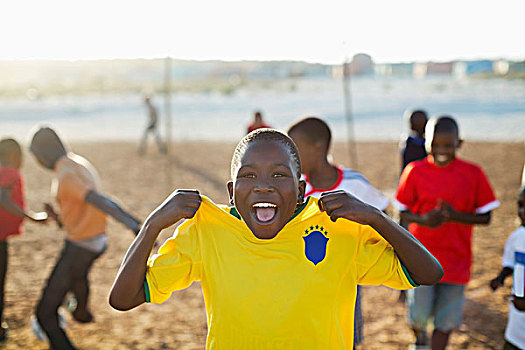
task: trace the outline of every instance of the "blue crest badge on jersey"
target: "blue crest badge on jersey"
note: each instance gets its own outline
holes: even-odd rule
[[[315,265],[324,260],[326,253],[326,249],[329,238],[326,238],[327,232],[322,229],[324,228],[317,225],[315,226],[310,226],[310,228],[305,230],[305,236],[303,237],[305,244],[305,257]]]

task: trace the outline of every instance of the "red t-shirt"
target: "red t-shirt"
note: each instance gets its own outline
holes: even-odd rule
[[[8,187],[12,186],[11,199],[16,204],[25,209],[25,204],[23,192],[23,180],[19,172],[16,168],[8,166],[9,167],[4,167],[0,166],[0,187],[8,186]],[[11,214],[0,208],[0,240],[5,240],[8,236],[21,234],[21,225],[23,221],[23,217],[21,217]]]
[[[248,127],[247,129],[247,133],[249,133],[254,130],[261,128],[270,128],[270,126],[264,123],[260,125],[256,125],[255,123],[251,123]]]
[[[416,214],[423,214],[432,210],[437,206],[440,199],[448,203],[457,211],[467,213],[486,213],[499,206],[491,186],[482,169],[476,165],[459,159],[455,159],[445,167],[437,167],[434,163],[431,155],[422,160],[413,162],[407,165],[401,176],[396,195],[397,204],[402,211],[407,209]],[[409,231],[438,259],[444,270],[444,276],[440,282],[464,285],[468,283],[471,273],[472,254],[471,247],[471,241],[473,225],[454,223],[449,222],[434,228],[413,223],[409,224]]]

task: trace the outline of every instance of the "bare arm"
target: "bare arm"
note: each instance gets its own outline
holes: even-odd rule
[[[328,214],[333,222],[339,218],[343,218],[360,223],[365,225],[369,225],[391,244],[398,256],[400,260],[406,268],[414,282],[421,285],[431,285],[436,283],[443,277],[443,269],[439,263],[427,250],[424,246],[407,231],[392,220],[381,211],[360,201],[355,197],[344,191],[336,191],[332,192],[326,192],[322,194],[319,201],[320,209]]]
[[[500,287],[504,285],[504,280],[509,276],[513,274],[513,269],[509,267],[504,267],[500,272],[497,277],[491,280],[489,284],[492,290],[494,291]]]
[[[26,211],[21,207],[11,200],[12,187],[0,187],[0,207],[4,210],[11,214],[15,215],[19,217],[26,218],[38,223],[44,223],[48,220],[48,215],[44,212],[38,212]]]
[[[137,235],[139,233],[141,222],[130,214],[124,210],[116,203],[107,197],[95,191],[91,190],[85,195],[85,201],[91,204],[112,217],[116,220],[123,224]]]
[[[400,214],[401,219],[407,222],[410,222],[431,227],[435,227],[439,226],[443,223],[444,219],[443,214],[441,209],[435,209],[425,214],[416,214],[408,210],[401,211]]]
[[[486,225],[490,223],[491,216],[491,212],[480,214],[465,213],[457,211],[450,205],[443,201],[440,204],[443,209],[443,213],[445,221],[449,221],[454,222],[465,224],[479,224]]]
[[[174,224],[181,219],[193,217],[200,206],[201,200],[199,193],[193,190],[176,190],[159,206],[149,215],[127,252],[122,262],[109,295],[109,303],[115,309],[123,311],[131,309],[145,302],[144,280],[146,275],[146,265],[152,248],[161,230]]]

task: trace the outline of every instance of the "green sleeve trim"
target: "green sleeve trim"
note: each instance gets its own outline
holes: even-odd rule
[[[410,283],[413,287],[419,287],[420,285],[413,281],[413,280],[410,275],[408,271],[402,262],[399,260],[400,263],[403,271],[406,277]]]
[[[151,300],[149,288],[147,280],[147,278],[144,279],[144,284],[145,298],[147,303],[151,303]]]

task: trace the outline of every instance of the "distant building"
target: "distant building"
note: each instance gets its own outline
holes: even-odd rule
[[[374,70],[376,75],[381,76],[405,76],[410,77],[413,75],[414,63],[394,63],[392,64],[379,64],[375,65],[375,69]]]
[[[494,73],[494,66],[493,61],[489,60],[477,60],[475,61],[462,61],[454,63],[453,72],[455,76],[459,77],[480,75],[483,74],[489,74]]]
[[[362,53],[357,53],[353,58],[350,64],[350,74],[355,75],[368,75],[374,73],[374,63],[370,55]]]

